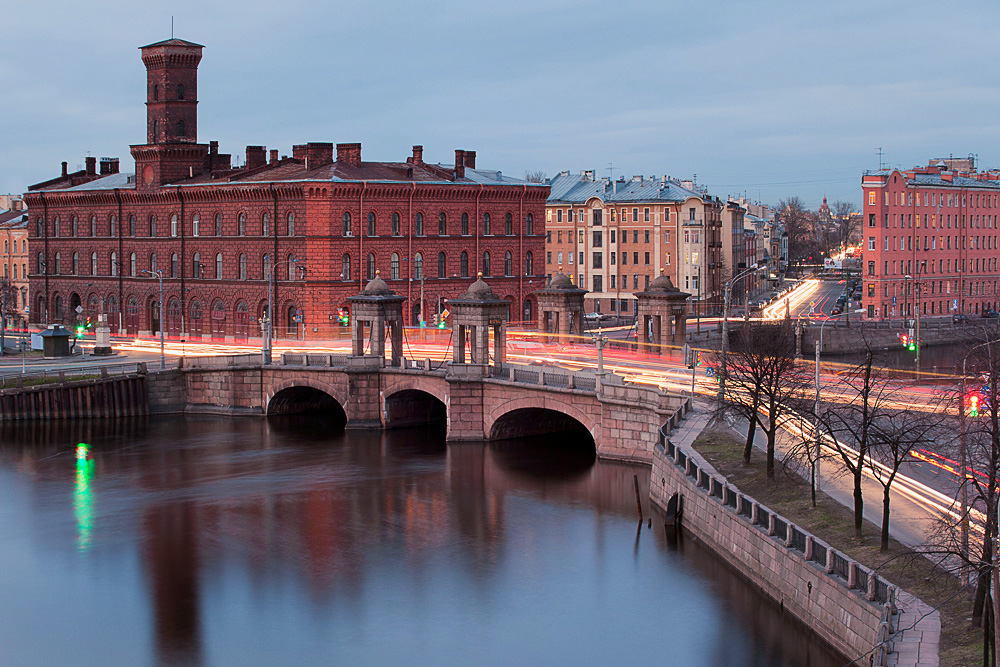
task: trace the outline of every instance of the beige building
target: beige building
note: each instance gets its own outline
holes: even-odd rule
[[[645,289],[661,272],[683,291],[691,293],[693,306],[705,314],[715,311],[721,303],[721,224],[723,204],[689,181],[683,182],[667,177],[598,178],[596,172],[587,170],[574,175],[565,170],[550,180],[551,192],[546,205],[546,273],[549,278],[561,270],[572,277],[575,284],[588,291],[585,304],[588,311],[629,316],[635,313],[635,292]]]
[[[29,261],[28,238],[28,224],[27,211],[21,199],[9,198],[6,202],[8,209],[0,211],[0,238],[3,250],[2,269],[2,284],[5,289],[0,291],[0,304],[6,298],[7,327],[22,328],[27,320],[29,299],[28,286],[28,267]]]

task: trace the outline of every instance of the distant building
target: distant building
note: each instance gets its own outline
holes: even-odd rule
[[[972,158],[956,161],[931,160],[927,167],[916,167],[906,171],[888,170],[866,173],[862,179],[864,198],[863,244],[864,304],[867,317],[881,319],[914,315],[918,311],[927,316],[957,314],[973,315],[998,308],[998,217],[1000,213],[1000,171],[977,172]]]
[[[454,164],[425,163],[422,146],[414,146],[412,155],[399,162],[363,162],[360,143],[310,143],[293,146],[290,158],[261,146],[247,146],[245,165],[233,168],[230,155],[219,153],[217,142],[197,143],[198,70],[203,46],[174,38],[140,48],[146,69],[147,136],[130,150],[135,161],[135,173],[119,173],[118,159],[87,157],[85,170],[69,173],[64,161],[61,175],[30,187],[25,197],[30,208],[32,321],[41,324],[74,321],[78,305],[84,317],[106,310],[112,330],[136,334],[166,330],[171,336],[239,341],[261,334],[260,319],[274,302],[274,334],[294,338],[324,338],[339,326],[338,317],[378,270],[393,291],[406,297],[406,323],[433,319],[446,299],[462,295],[480,271],[498,295],[512,302],[512,319],[535,319],[532,292],[544,276],[544,206],[549,186],[520,180],[477,166],[475,151],[456,150]],[[165,324],[160,322],[158,274],[163,276]]]
[[[3,249],[2,270],[3,283],[0,287],[0,299],[5,299],[3,305],[6,315],[6,326],[20,328],[27,324],[29,302],[29,287],[28,274],[29,268],[28,223],[28,213],[21,199],[11,199],[5,202],[10,208],[6,210],[0,210],[0,237]]]
[[[561,270],[574,277],[575,284],[590,291],[586,298],[586,307],[598,312],[634,315],[634,293],[643,289],[662,272],[681,290],[692,294],[692,308],[706,314],[721,309],[722,293],[722,214],[724,204],[690,181],[680,181],[667,177],[598,178],[595,171],[585,170],[575,175],[565,170],[550,180],[551,192],[546,205],[546,273],[550,276]]]

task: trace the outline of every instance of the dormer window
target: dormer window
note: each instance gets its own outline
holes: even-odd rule
[[[177,100],[185,100],[185,90],[183,84],[177,84]]]

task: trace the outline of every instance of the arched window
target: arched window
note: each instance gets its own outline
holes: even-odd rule
[[[447,235],[447,217],[446,213],[442,212],[439,215],[438,235]]]
[[[79,253],[76,251],[74,251],[72,257],[72,275],[79,275]]]
[[[61,296],[57,295],[54,299],[55,309],[55,315],[56,319],[63,319],[63,304]]]
[[[192,259],[192,278],[201,278],[201,270],[200,253],[195,252]]]
[[[154,143],[158,142],[159,136],[159,120],[153,120],[153,141]]]
[[[483,213],[483,222],[482,231],[483,235],[491,235],[491,218],[489,213]]]
[[[461,236],[469,235],[469,218],[468,213],[463,213],[461,217]]]
[[[505,214],[505,235],[512,235],[513,232],[512,227],[512,214],[509,212]]]
[[[129,236],[135,237],[136,233],[136,226],[137,222],[135,214],[129,216]]]
[[[504,276],[508,277],[513,275],[512,259],[512,255],[510,251],[506,251],[504,258]]]
[[[345,253],[342,257],[342,265],[341,280],[346,281],[351,281],[351,256]]]
[[[217,212],[214,219],[215,225],[215,236],[222,236],[222,214]]]
[[[172,253],[171,257],[170,270],[170,275],[172,279],[178,277],[179,265],[179,259],[177,253]]]
[[[437,278],[443,278],[447,277],[446,254],[443,252],[439,252],[437,260]]]
[[[178,217],[176,214],[172,214],[170,220],[170,233],[171,237],[178,237]]]
[[[223,257],[222,253],[217,253],[215,260],[215,279],[223,279]]]
[[[525,253],[525,275],[530,276],[534,276],[533,267],[533,254],[530,250]]]
[[[350,212],[344,212],[343,217],[342,235],[347,237],[352,235],[352,225],[351,216]]]
[[[481,270],[483,275],[488,277],[491,276],[490,253],[487,251],[483,253],[482,262],[482,266]]]
[[[47,274],[47,268],[43,253],[39,253],[37,259],[37,272],[41,274]]]
[[[159,89],[158,85],[154,85],[153,90],[153,100],[158,102],[159,98]]]
[[[200,217],[196,212],[192,217],[192,236],[200,236]]]
[[[399,256],[398,253],[392,253],[391,257],[390,272],[390,279],[395,280],[399,280],[400,276]]]
[[[263,280],[270,281],[271,279],[271,259],[270,255],[264,255],[262,259],[262,276]]]
[[[287,258],[287,280],[295,280],[297,276],[296,277],[297,260],[294,255],[289,254]]]
[[[158,268],[157,265],[157,257],[155,253],[151,254],[149,264],[150,268],[150,272],[155,274]]]
[[[130,277],[137,277],[137,268],[136,253],[130,253]]]
[[[36,222],[36,236],[40,238],[45,237],[45,227],[42,218],[38,218]]]
[[[79,232],[78,227],[78,219],[76,215],[71,218],[71,234],[73,237],[77,237]]]
[[[157,235],[156,219],[155,214],[154,216],[150,216],[149,221],[149,237],[156,237]]]
[[[262,215],[262,236],[270,236],[270,217],[268,212],[264,212]]]
[[[238,258],[238,274],[239,280],[246,280],[247,275],[246,272],[246,255],[241,253]]]
[[[295,217],[293,212],[288,212],[286,217],[287,229],[287,236],[295,236]]]
[[[422,253],[418,252],[415,256],[414,261],[414,277],[417,281],[423,279],[423,258]]]
[[[367,236],[372,237],[376,236],[376,217],[374,212],[369,212],[367,219]]]
[[[112,237],[118,237],[118,229],[117,218],[115,215],[111,215],[109,222],[109,235]]]
[[[177,123],[177,137],[185,137],[185,123],[183,119],[179,119]]]
[[[465,251],[463,251],[460,256],[460,276],[463,278],[467,278],[469,275],[469,266],[468,253]]]
[[[97,220],[96,216],[91,216],[90,223],[90,237],[97,237]]]
[[[246,236],[246,214],[241,212],[238,216],[238,236]]]
[[[4,252],[6,255],[9,251],[9,242],[8,240],[4,240]],[[16,241],[15,244],[16,246]]]
[[[96,252],[92,252],[91,261],[91,275],[98,275],[98,256]]]
[[[116,252],[112,252],[110,255],[109,264],[109,276],[119,276],[118,269],[119,266]]]
[[[393,213],[391,219],[391,236],[400,236],[400,217],[398,213]]]
[[[54,274],[59,276],[61,273],[61,253],[56,251],[55,255]]]
[[[180,82],[177,86],[177,100],[185,100],[185,86]]]
[[[53,230],[53,237],[60,237],[60,219],[57,215],[54,220]]]
[[[374,279],[376,271],[376,260],[374,254],[369,253],[367,257],[366,276],[368,280]]]
[[[418,212],[415,217],[415,234],[418,236],[424,236],[424,222],[422,213]]]
[[[526,217],[526,235],[534,235],[533,222],[533,215],[529,212]]]

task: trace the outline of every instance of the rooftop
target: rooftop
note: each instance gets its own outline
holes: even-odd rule
[[[616,181],[606,178],[596,180],[594,171],[585,171],[578,174],[570,174],[567,170],[550,179],[551,192],[546,204],[582,204],[595,197],[606,203],[682,202],[693,197],[700,199],[713,199],[705,190],[688,181],[684,182],[665,176],[660,178],[636,176],[629,180],[622,178]]]

